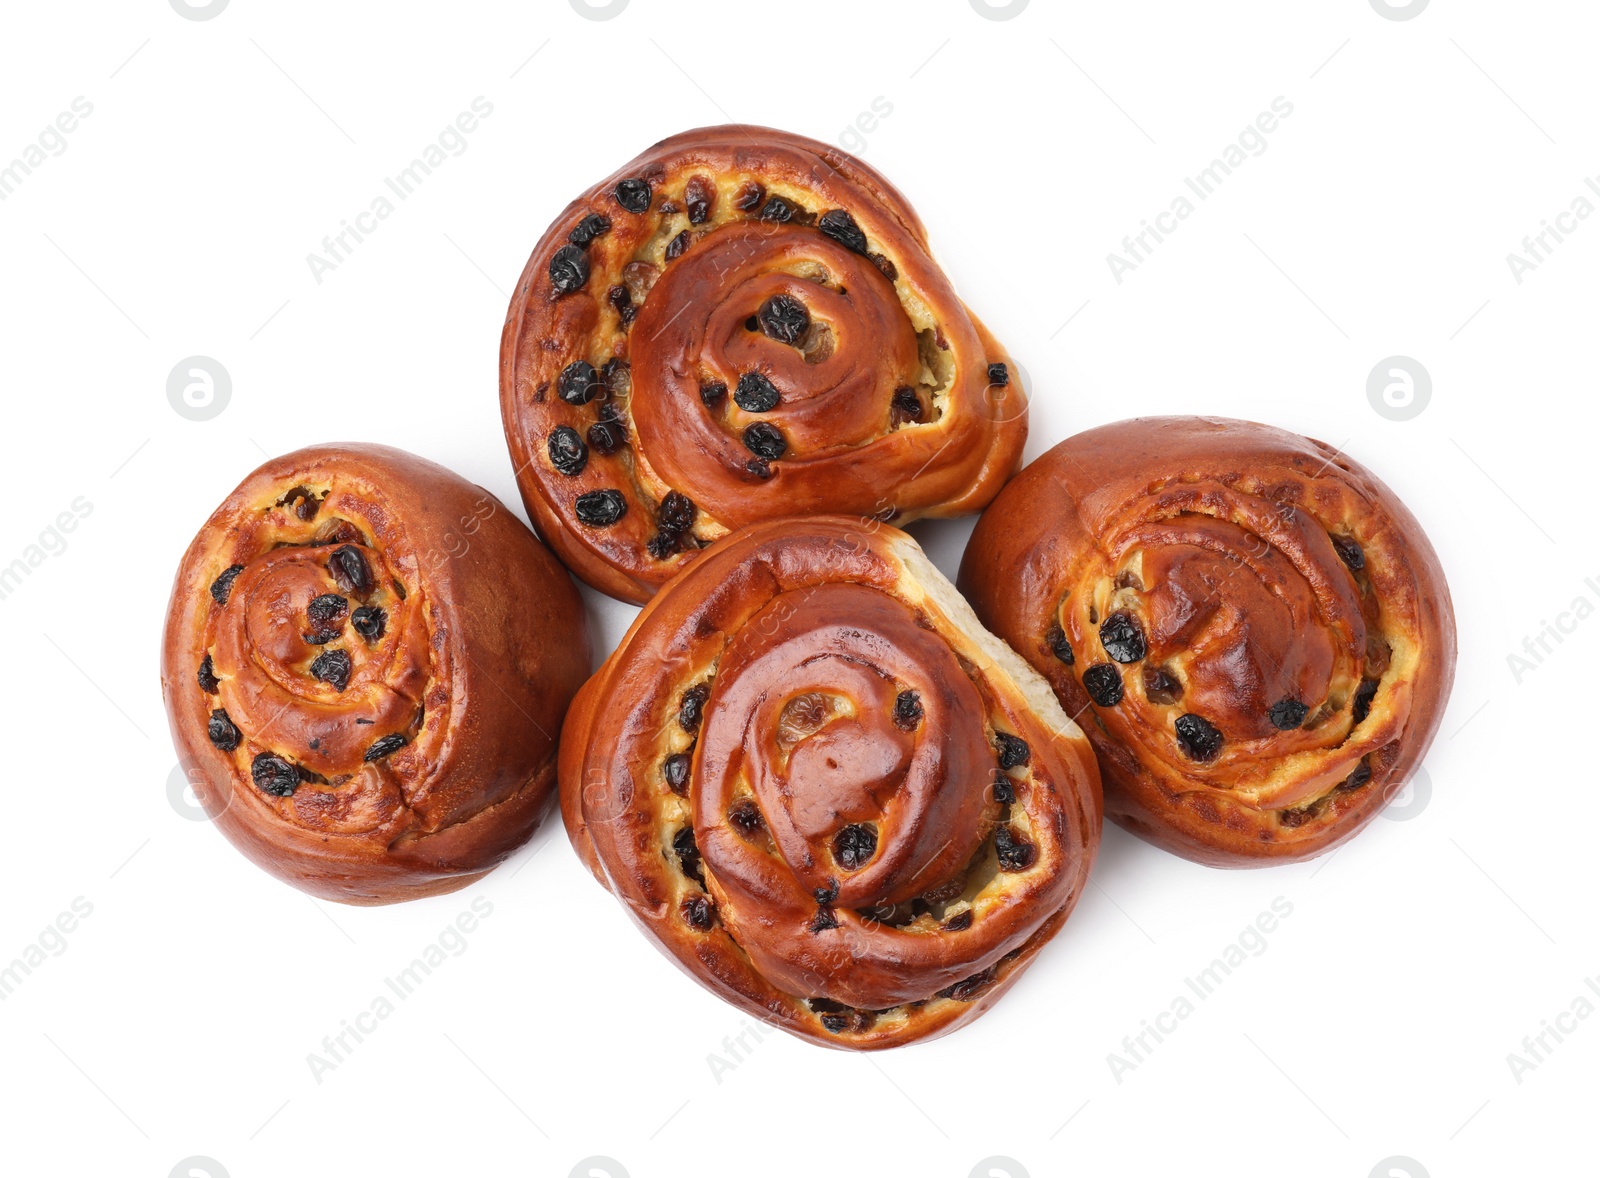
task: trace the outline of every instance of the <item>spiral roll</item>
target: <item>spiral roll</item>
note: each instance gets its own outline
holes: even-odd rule
[[[1005,353],[965,307],[929,254],[925,231],[908,203],[872,168],[819,142],[760,127],[726,126],[686,132],[656,145],[570,205],[535,248],[511,302],[501,348],[501,411],[524,502],[541,533],[578,577],[612,596],[641,602],[727,531],[777,516],[844,513],[902,521],[978,511],[1017,468],[1026,434],[1026,396]]]
[[[163,690],[175,743],[204,808],[228,838],[264,869],[316,896],[358,904],[382,903],[453,890],[481,876],[533,834],[554,792],[556,738],[568,704],[587,671],[589,653],[582,607],[570,578],[526,528],[487,492],[418,457],[380,446],[328,446],[302,450],[268,462],[248,477],[201,528],[179,567],[169,608],[163,650]]]
[[[1455,628],[1448,586],[1431,544],[1410,512],[1375,476],[1328,445],[1266,426],[1226,419],[1175,417],[1128,420],[1069,438],[1029,466],[984,513],[965,554],[960,582],[980,617],[1048,679],[1069,714],[1085,715],[1104,777],[1108,816],[1131,831],[1188,858],[1219,866],[1248,866],[1313,857],[1349,838],[1376,815],[1419,765],[1435,734],[1454,677]]]
[[[945,1032],[975,1017],[999,996],[1066,919],[1087,878],[1100,833],[1099,784],[1090,746],[1034,672],[986,631],[908,535],[835,517],[765,523],[717,545],[650,602],[617,650],[579,695],[562,734],[562,813],[578,853],[658,945],[715,994],[796,1035],[852,1050],[890,1047]]]

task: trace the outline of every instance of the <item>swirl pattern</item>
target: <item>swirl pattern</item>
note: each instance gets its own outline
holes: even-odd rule
[[[579,853],[655,941],[703,984],[743,1009],[800,1036],[854,1049],[890,1047],[947,1031],[986,1010],[1063,923],[1084,886],[1098,841],[1101,798],[1091,747],[1029,667],[981,628],[967,606],[904,533],[882,525],[866,535],[852,520],[822,517],[769,523],[717,545],[647,606],[616,653],[582,690],[562,734],[562,812]]]
[[[928,252],[925,232],[909,204],[873,169],[820,143],[764,128],[731,126],[692,131],[663,141],[571,204],[536,247],[511,303],[501,349],[501,412],[524,500],[540,531],[580,578],[614,596],[641,602],[730,529],[773,517],[838,512],[903,521],[978,511],[1018,467],[1026,432],[1026,396],[1004,352],[963,305]]]
[[[1456,634],[1448,588],[1432,547],[1409,510],[1370,473],[1326,444],[1253,423],[1205,418],[1149,418],[1102,427],[1065,441],[1032,464],[984,513],[964,558],[960,583],[982,618],[1047,677],[1070,714],[1086,713],[1106,783],[1108,815],[1135,833],[1200,862],[1236,867],[1309,858],[1349,838],[1377,813],[1421,761],[1435,733],[1453,678]]]
[[[174,736],[208,812],[228,836],[262,866],[316,895],[360,904],[453,890],[480,876],[534,832],[554,788],[555,734],[587,667],[588,649],[577,591],[549,553],[493,497],[429,462],[383,447],[321,447],[275,459],[250,476],[202,528],[179,569],[167,622],[162,680]],[[547,628],[567,637],[543,650]],[[507,601],[506,584],[518,584],[522,600]]]

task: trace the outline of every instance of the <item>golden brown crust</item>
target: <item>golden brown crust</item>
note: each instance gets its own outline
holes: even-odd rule
[[[572,203],[535,247],[510,305],[501,347],[501,409],[521,493],[538,530],[579,577],[607,594],[641,603],[728,530],[780,515],[845,513],[904,521],[979,511],[1018,468],[1026,433],[1026,396],[1019,383],[1002,349],[968,311],[930,255],[925,232],[906,200],[876,170],[824,144],[769,128],[736,125],[698,129],[663,140]],[[604,525],[580,520],[579,496],[618,493],[626,513]],[[747,426],[782,434],[782,456],[761,458],[746,437]],[[550,453],[553,434],[569,448],[564,474]],[[741,393],[739,380],[756,376],[768,381]]]
[[[456,890],[479,878],[523,843],[538,827],[555,784],[556,741],[567,706],[588,668],[589,651],[583,606],[569,577],[526,527],[486,491],[415,455],[371,444],[306,448],[268,462],[247,477],[201,528],[178,569],[166,621],[161,679],[174,742],[203,807],[231,842],[265,870],[316,896],[356,904],[379,904]]]
[[[1434,736],[1454,678],[1455,628],[1448,587],[1432,547],[1417,521],[1392,492],[1363,467],[1321,442],[1249,422],[1198,416],[1128,420],[1079,434],[1050,450],[1014,480],[981,518],[963,559],[960,584],[982,619],[1047,677],[1069,714],[1084,717],[1104,774],[1108,815],[1129,830],[1180,855],[1215,866],[1250,866],[1310,858],[1344,842],[1376,815],[1421,762]]]
[[[1002,993],[1064,921],[1085,885],[1099,838],[1101,803],[1092,749],[1037,675],[992,636],[904,532],[836,517],[762,523],[717,544],[654,598],[575,702],[563,731],[562,812],[577,852],[655,942],[695,979],[747,1012],[802,1037],[850,1050],[891,1047],[946,1032],[976,1017]]]

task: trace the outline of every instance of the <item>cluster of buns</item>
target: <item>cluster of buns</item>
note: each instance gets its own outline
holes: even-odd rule
[[[265,463],[215,511],[182,558],[167,617],[161,678],[176,746],[201,802],[224,834],[264,869],[321,898],[375,905],[451,890],[482,876],[531,837],[556,795],[573,848],[646,934],[694,978],[744,1011],[807,1039],[854,1050],[895,1046],[950,1031],[988,1009],[1063,925],[1088,881],[1105,815],[1144,838],[1202,863],[1238,867],[1307,858],[1348,839],[1379,811],[1426,754],[1452,683],[1455,632],[1444,574],[1418,522],[1375,476],[1327,445],[1261,425],[1208,418],[1138,419],[1065,440],[1019,474],[1028,402],[1008,356],[953,292],[909,203],[876,171],[819,143],[758,127],[694,131],[660,143],[575,200],[537,245],[512,300],[501,343],[501,409],[523,501],[546,545],[489,493],[420,458],[370,444],[314,447]],[[981,511],[956,590],[894,523]],[[593,676],[583,605],[568,571],[605,594],[647,604]]]

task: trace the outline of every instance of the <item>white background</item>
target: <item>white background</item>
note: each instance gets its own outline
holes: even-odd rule
[[[965,0],[889,4],[636,0],[609,22],[582,18],[563,0],[438,5],[235,0],[215,20],[185,20],[163,1],[8,3],[0,43],[0,163],[18,153],[80,95],[94,110],[0,205],[6,488],[0,566],[20,556],[80,496],[93,510],[0,606],[5,635],[6,850],[0,865],[0,966],[82,896],[93,911],[0,1006],[0,1172],[167,1176],[181,1158],[210,1175],[565,1174],[595,1154],[611,1175],[881,1174],[965,1178],[990,1156],[994,1174],[1368,1175],[1386,1157],[1408,1176],[1593,1172],[1600,1017],[1587,1020],[1519,1083],[1506,1060],[1600,975],[1593,864],[1595,620],[1585,620],[1518,682],[1507,657],[1580,596],[1600,605],[1593,494],[1597,216],[1516,283],[1505,258],[1600,176],[1591,4],[1437,0],[1414,20],[1385,20],[1364,0],[1119,3],[1035,0],[1013,20],[983,20]],[[950,1038],[860,1058],[771,1034],[718,1076],[707,1061],[746,1021],[672,968],[582,870],[556,822],[477,888],[377,911],[317,903],[264,875],[167,797],[174,761],[158,689],[159,631],[173,569],[204,517],[263,457],[322,440],[378,440],[421,452],[517,502],[496,405],[496,352],[507,295],[535,240],[572,196],[669,132],[735,118],[837,141],[880,96],[892,106],[860,150],[914,201],[956,286],[1021,363],[1034,396],[1029,458],[1075,431],[1133,414],[1206,412],[1257,418],[1326,439],[1379,472],[1417,512],[1450,573],[1462,641],[1458,682],[1426,769],[1432,792],[1321,862],[1230,874],[1190,865],[1108,827],[1091,889],[1063,932],[995,1010]],[[480,95],[494,111],[422,188],[319,285],[305,259]],[[1253,157],[1119,285],[1105,260],[1281,95],[1295,108]],[[306,1063],[477,896],[494,908],[454,957],[319,1084]],[[1294,912],[1223,986],[1119,1084],[1106,1061],[1279,896]],[[213,421],[186,421],[166,401],[168,371],[196,353],[226,366],[233,399]],[[1367,402],[1368,372],[1400,353],[1432,373],[1433,400],[1413,421],[1388,421]],[[952,573],[971,523],[915,529]],[[633,610],[587,596],[606,651]]]

